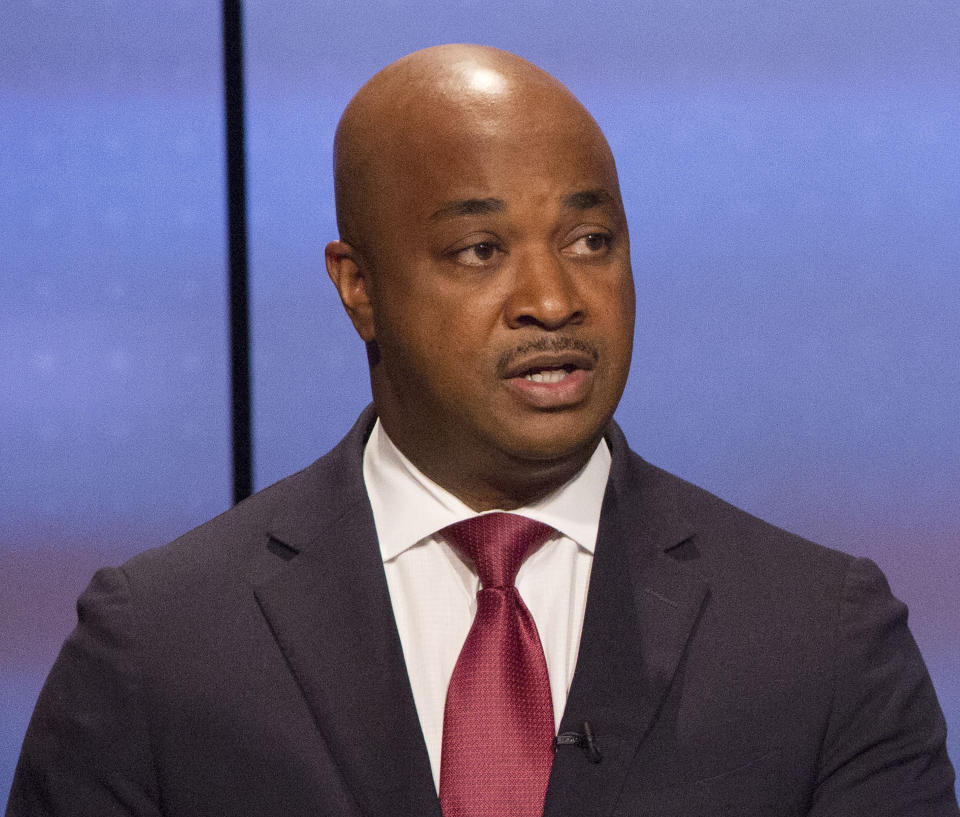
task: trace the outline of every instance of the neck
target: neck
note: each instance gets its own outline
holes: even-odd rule
[[[559,489],[576,475],[585,464],[584,462],[574,467],[550,473],[528,474],[523,480],[514,482],[501,479],[484,482],[477,480],[464,481],[446,480],[439,474],[435,476],[423,471],[429,477],[456,496],[466,505],[477,512],[496,510],[511,510],[530,505]]]
[[[462,448],[458,451],[459,456],[451,454],[451,449],[417,447],[384,425],[384,430],[399,450],[422,473],[475,511],[511,510],[532,504],[556,491],[576,476],[591,458],[599,441],[599,437],[575,452],[548,461],[532,460],[501,454],[475,452],[466,457]]]

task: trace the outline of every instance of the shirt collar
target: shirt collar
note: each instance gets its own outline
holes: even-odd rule
[[[479,515],[455,496],[420,472],[389,438],[378,419],[365,446],[363,460],[363,475],[371,505],[383,560],[388,561],[446,526]],[[549,525],[590,553],[594,552],[602,503],[611,464],[611,456],[605,441],[601,441],[585,466],[570,480],[552,493],[531,504],[511,511]]]

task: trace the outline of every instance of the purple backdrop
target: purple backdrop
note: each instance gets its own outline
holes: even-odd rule
[[[649,459],[782,526],[879,562],[910,611],[950,725],[951,755],[960,758],[960,433],[960,59],[960,12],[954,0],[857,0],[770,4],[676,0],[607,3],[593,10],[572,2],[366,3],[362,15],[338,5],[300,0],[247,8],[249,169],[256,483],[259,488],[319,456],[346,430],[368,397],[364,357],[323,271],[322,246],[335,235],[329,160],[333,127],[350,94],[377,68],[408,51],[436,42],[483,41],[527,56],[570,84],[606,129],[619,165],[632,232],[639,321],[632,378],[617,417],[634,446]],[[166,540],[228,506],[230,493],[223,139],[218,3],[205,2],[86,3],[13,0],[5,4],[0,32],[0,306],[0,470],[0,803],[3,799],[38,688],[74,618],[73,603],[95,568]]]

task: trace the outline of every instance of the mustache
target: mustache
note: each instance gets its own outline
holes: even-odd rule
[[[497,370],[501,374],[509,369],[516,359],[533,353],[575,351],[588,354],[596,363],[599,359],[599,352],[595,345],[582,339],[568,336],[559,336],[555,337],[543,337],[520,344],[502,354],[498,359]]]

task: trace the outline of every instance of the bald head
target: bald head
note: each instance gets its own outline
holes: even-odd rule
[[[498,141],[504,150],[511,149],[511,140],[523,139],[539,130],[572,130],[613,168],[613,161],[604,136],[588,112],[563,84],[535,65],[511,53],[485,46],[454,44],[428,48],[399,59],[371,78],[348,104],[337,129],[334,150],[335,189],[338,227],[342,239],[357,247],[370,248],[376,237],[371,231],[381,220],[380,206],[394,194],[399,194],[428,163],[432,173],[443,173],[450,158],[458,162],[466,152],[479,151]]]
[[[571,93],[553,77],[518,57],[488,47],[453,45],[419,51],[385,68],[361,89],[344,113],[335,138],[335,165],[339,239],[326,246],[327,270],[369,355],[371,388],[378,417],[389,438],[422,472],[475,509],[517,507],[556,488],[579,470],[594,451],[620,397],[629,367],[634,315],[628,232],[612,155],[599,127]]]

